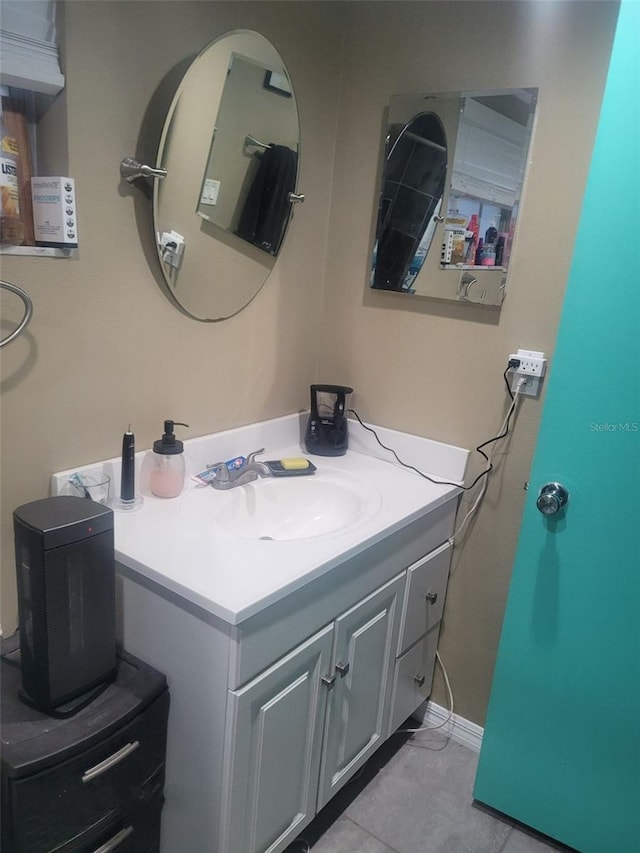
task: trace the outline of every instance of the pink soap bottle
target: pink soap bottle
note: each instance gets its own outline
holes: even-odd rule
[[[188,427],[188,425],[170,420],[165,420],[163,437],[153,443],[154,463],[150,477],[150,489],[154,495],[164,498],[172,498],[178,496],[184,487],[185,475],[185,465],[183,453],[183,442],[176,439],[173,426],[178,425]]]

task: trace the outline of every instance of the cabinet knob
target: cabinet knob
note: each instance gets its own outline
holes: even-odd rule
[[[428,592],[425,597],[428,603],[433,604],[435,604],[438,598],[438,594],[433,592]]]
[[[425,681],[425,676],[424,674],[422,675],[418,675],[414,676],[414,681],[418,687],[422,687],[424,685]]]
[[[326,675],[321,678],[322,683],[330,690],[332,689],[336,681],[336,675],[330,676]]]
[[[343,677],[349,672],[350,666],[349,661],[345,664],[338,662],[335,666],[336,671]]]

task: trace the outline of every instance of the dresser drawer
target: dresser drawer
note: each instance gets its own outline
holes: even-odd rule
[[[446,543],[409,568],[400,631],[399,646],[396,654],[400,655],[441,621],[447,585],[451,554],[451,545]]]
[[[87,830],[105,825],[105,833],[114,822],[161,796],[164,779],[164,763],[169,695],[167,690],[144,711],[117,732],[83,753],[50,769],[10,783],[11,816],[17,849],[21,852],[84,849],[67,846],[71,839],[80,837]],[[122,840],[122,850],[129,849]]]
[[[37,853],[95,853],[99,851],[113,853],[158,853],[160,841],[161,817],[163,797],[160,793],[149,802],[130,813],[117,815],[110,814],[62,844],[58,844],[53,848],[49,846],[46,834],[42,834]],[[5,853],[23,853],[23,850],[9,844]]]

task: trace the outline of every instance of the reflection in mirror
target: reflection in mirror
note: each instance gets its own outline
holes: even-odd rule
[[[173,100],[164,125],[156,164],[167,170],[167,177],[154,185],[154,222],[161,267],[170,294],[186,313],[199,320],[215,320],[230,317],[249,303],[265,283],[283,242],[291,214],[290,192],[295,191],[298,171],[299,124],[295,97],[288,73],[276,49],[263,37],[251,31],[235,31],[219,38],[204,49],[189,67]]]
[[[284,73],[278,75],[261,62],[233,54],[220,103],[197,211],[200,216],[267,252],[277,255],[291,210],[289,194],[295,190],[297,167],[298,128],[297,114],[288,79]]]
[[[435,231],[434,218],[439,212],[445,185],[447,158],[446,134],[440,118],[432,111],[414,116],[405,126],[393,125],[387,137],[383,184],[379,203],[376,254],[372,284],[373,288],[399,291],[408,289],[412,280],[419,270],[429,249]]]
[[[372,288],[500,306],[505,296],[507,274],[514,239],[534,119],[537,89],[518,89],[493,92],[469,92],[421,96],[395,96],[391,98],[371,281]],[[423,142],[408,145],[418,135]],[[438,144],[442,145],[440,160],[436,155]],[[406,137],[403,147],[396,144]],[[430,127],[425,129],[427,115]]]

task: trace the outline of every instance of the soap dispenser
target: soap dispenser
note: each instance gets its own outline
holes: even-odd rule
[[[164,433],[161,439],[155,441],[153,447],[153,466],[150,478],[150,488],[152,493],[158,497],[169,498],[178,496],[183,489],[185,477],[185,465],[183,453],[183,442],[176,439],[174,432],[174,425],[189,426],[183,423],[164,420]]]

